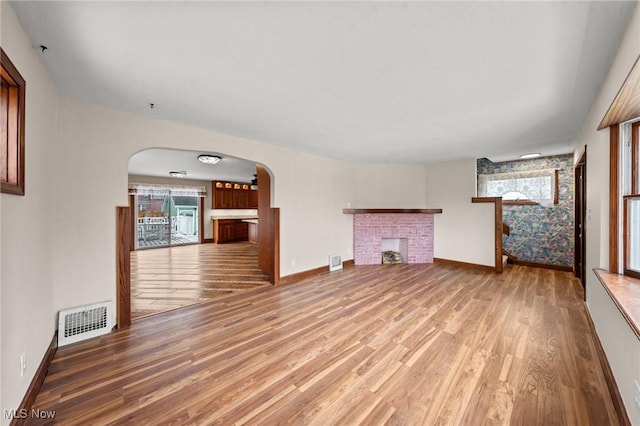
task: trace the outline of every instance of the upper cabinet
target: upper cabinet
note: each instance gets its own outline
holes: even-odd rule
[[[257,190],[252,190],[250,185],[246,183],[212,181],[213,194],[212,199],[212,209],[257,209],[258,205],[258,201]]]

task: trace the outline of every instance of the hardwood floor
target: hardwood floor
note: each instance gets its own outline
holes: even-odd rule
[[[54,411],[59,424],[150,424],[229,424],[450,425],[506,424],[523,425],[615,425],[619,423],[596,355],[595,344],[586,319],[581,286],[569,273],[512,265],[501,275],[445,265],[382,265],[353,267],[313,277],[288,286],[259,288],[137,320],[131,328],[59,349],[33,408]],[[32,419],[29,424],[43,424],[47,421]]]
[[[269,286],[268,277],[258,269],[258,254],[256,245],[246,242],[227,244],[206,244],[142,250],[131,252],[131,314],[134,319],[140,317],[218,298],[227,294],[262,286]]]

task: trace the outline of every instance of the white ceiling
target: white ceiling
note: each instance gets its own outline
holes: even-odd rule
[[[129,160],[129,175],[156,176],[169,178],[169,171],[186,171],[188,175],[184,178],[175,179],[216,180],[250,183],[256,173],[256,163],[215,152],[198,152],[181,150],[161,149],[154,148],[135,153]],[[214,165],[201,163],[197,158],[201,154],[210,154],[222,157],[221,161]]]
[[[608,69],[636,2],[151,2],[16,1],[12,4],[36,50],[40,44],[49,47],[41,56],[61,94],[152,117],[174,121],[250,139],[348,161],[422,163],[472,157],[488,157],[495,161],[516,158],[519,154],[534,151],[548,155],[571,152],[589,108]]]

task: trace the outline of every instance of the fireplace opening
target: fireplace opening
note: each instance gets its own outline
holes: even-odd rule
[[[382,254],[381,252],[382,264],[396,264],[407,263],[408,257],[408,238],[383,238],[381,242],[381,246]]]

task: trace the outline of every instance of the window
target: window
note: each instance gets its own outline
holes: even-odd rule
[[[536,204],[549,205],[558,203],[558,172],[554,169],[547,170],[529,171],[478,175],[478,193],[480,197],[502,197],[504,204]]]
[[[640,278],[640,160],[639,156],[640,146],[640,120],[633,123],[628,122],[621,125],[620,138],[620,170],[622,205],[622,248],[623,254],[622,258],[624,274]]]
[[[1,192],[19,195],[24,195],[25,189],[24,127],[25,113],[25,81],[7,56],[4,51],[0,49],[1,62],[0,111],[1,126],[0,151],[0,178]]]

